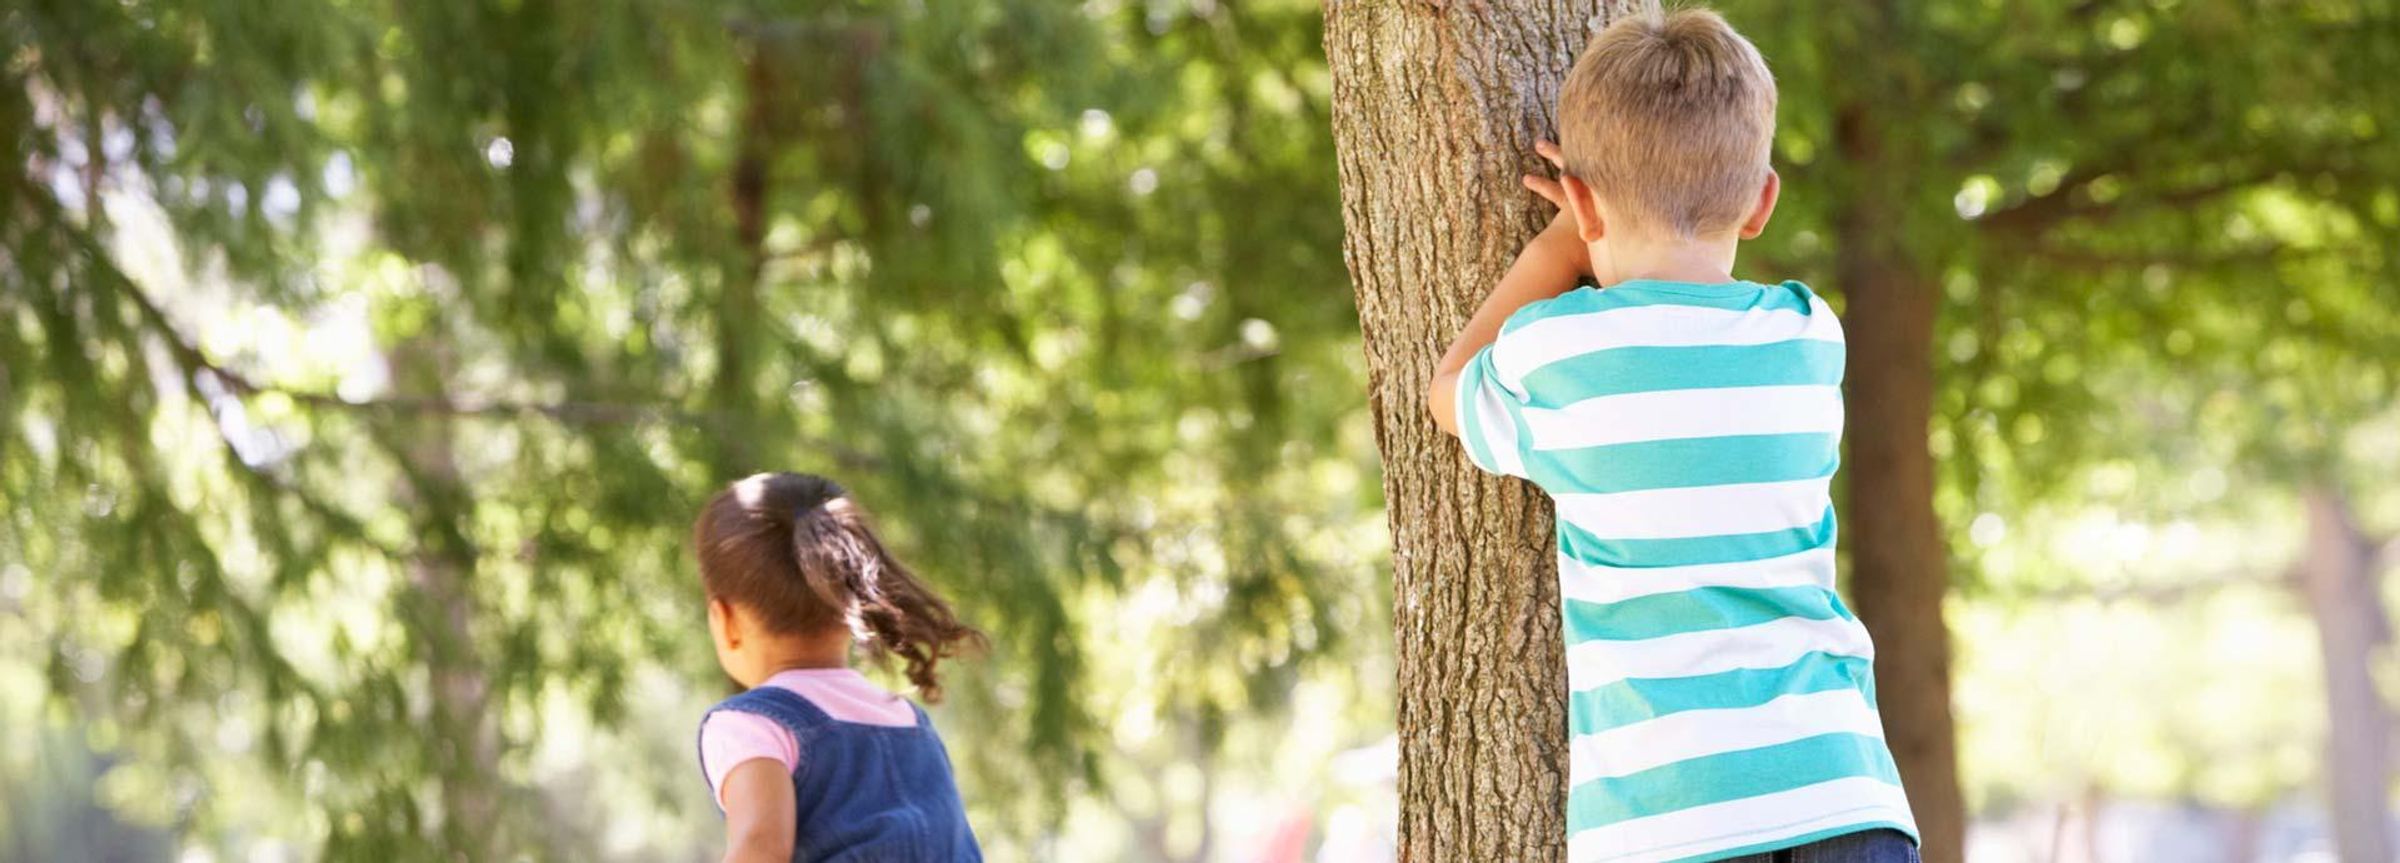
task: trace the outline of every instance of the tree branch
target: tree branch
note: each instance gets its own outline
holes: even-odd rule
[[[2072,173],[2052,192],[2027,199],[1976,220],[1988,230],[2007,233],[2036,233],[2073,218],[2109,219],[2141,207],[2187,208],[2223,195],[2269,182],[2287,173],[2317,173],[2287,166],[2270,166],[2251,170],[2221,180],[2149,194],[2129,191],[2105,203],[2076,203],[2074,193],[2087,190],[2097,180],[2119,173],[2108,169],[2086,169]]]
[[[594,424],[626,424],[655,419],[661,420],[715,422],[715,415],[674,411],[657,404],[578,401],[546,403],[491,400],[470,402],[443,398],[393,398],[353,401],[332,394],[264,383],[212,359],[181,332],[168,313],[114,263],[112,254],[95,236],[68,221],[59,202],[45,197],[34,205],[44,220],[73,243],[85,263],[97,270],[104,283],[135,306],[187,377],[205,372],[229,393],[245,397],[273,393],[308,406],[354,410],[478,417],[544,416],[559,422]]]
[[[2134,270],[2153,265],[2161,265],[2190,270],[2207,270],[2220,268],[2271,264],[2291,250],[2279,245],[2211,255],[2136,252],[2114,253],[2065,248],[2036,243],[2026,249],[2032,258],[2067,269],[2085,272],[2108,272]]]
[[[211,359],[180,332],[168,314],[142,290],[104,259],[94,263],[109,268],[121,294],[134,304],[187,373],[205,372],[227,391],[242,398],[273,393],[307,406],[371,412],[407,413],[462,417],[510,417],[536,415],[562,422],[594,424],[623,424],[652,420],[710,420],[711,416],[682,413],[651,404],[578,401],[544,403],[505,401],[460,401],[447,398],[395,397],[352,401],[332,394],[258,382],[247,375]]]

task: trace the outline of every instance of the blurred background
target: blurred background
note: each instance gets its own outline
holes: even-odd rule
[[[831,0],[7,0],[0,21],[0,737],[0,861],[708,860],[722,831],[692,758],[698,712],[729,689],[712,661],[684,535],[708,493],[758,468],[822,471],[846,481],[908,557],[995,637],[990,655],[954,666],[937,715],[994,860],[1388,860],[1394,816],[1388,545],[1359,335],[1343,258],[1319,9],[1298,0]],[[1960,745],[1973,861],[2333,860],[2331,738],[2386,760],[2400,678],[2385,611],[2400,562],[2400,290],[2389,281],[2400,244],[2400,13],[2384,0],[1931,0],[1907,5],[1901,39],[1860,47],[1841,4],[1720,3],[1780,75],[1785,204],[1740,271],[1753,279],[1803,278],[1840,303],[1828,240],[1843,197],[1896,186],[1927,202],[1889,238],[1938,271],[1936,493],[1950,552]],[[1868,66],[1922,94],[1880,165],[1835,159],[1825,85]],[[2339,799],[2389,813],[2390,765],[2350,760]]]

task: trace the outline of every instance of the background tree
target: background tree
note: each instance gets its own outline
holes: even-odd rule
[[[1991,508],[2003,485],[2037,500],[2101,455],[2109,439],[2080,430],[2114,415],[2107,391],[2090,385],[2094,370],[2144,364],[2150,384],[2185,373],[2203,353],[2190,329],[2236,309],[2257,309],[2262,285],[2287,285],[2286,307],[2311,308],[2325,294],[2351,294],[2384,263],[2365,249],[2392,229],[2376,208],[2396,177],[2386,123],[2374,118],[2389,89],[2359,75],[2396,52],[2390,3],[2334,3],[2272,10],[2234,2],[2080,2],[2011,5],[1863,3],[1810,11],[1735,1],[1725,8],[1772,60],[1784,93],[1778,152],[1790,193],[1755,261],[1818,283],[1840,301],[1851,343],[1845,532],[1851,594],[1878,644],[1879,701],[1933,860],[1959,855],[1966,809],[1957,791],[1948,631],[1949,533]],[[2309,209],[2308,225],[2348,225],[2358,233],[2295,248],[2256,231],[2261,206]],[[2188,59],[2238,33],[2245,47],[2218,75],[2189,73]],[[2322,331],[2302,338],[2359,356],[2390,353]],[[2361,267],[2298,278],[2301,268],[2331,255]],[[2241,324],[2249,340],[2285,332],[2272,316]]]

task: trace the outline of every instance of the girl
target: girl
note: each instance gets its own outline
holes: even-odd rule
[[[748,690],[717,705],[701,720],[700,765],[728,821],[728,861],[843,861],[980,861],[944,747],[921,708],[873,684],[848,666],[851,644],[864,639],[872,656],[901,658],[909,679],[928,703],[941,697],[934,667],[964,644],[979,644],[983,636],[958,621],[948,606],[888,553],[840,486],[820,476],[772,472],[743,479],[711,498],[695,524],[694,545],[708,601],[709,626],[723,670]]]

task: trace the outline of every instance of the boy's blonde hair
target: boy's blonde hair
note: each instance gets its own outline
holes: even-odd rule
[[[1767,175],[1777,98],[1773,77],[1756,48],[1713,11],[1695,8],[1663,13],[1653,6],[1611,24],[1588,45],[1566,80],[1559,98],[1558,119],[1566,169],[1621,211],[1632,211],[1652,229],[1685,238],[1738,226],[1752,211]]]

